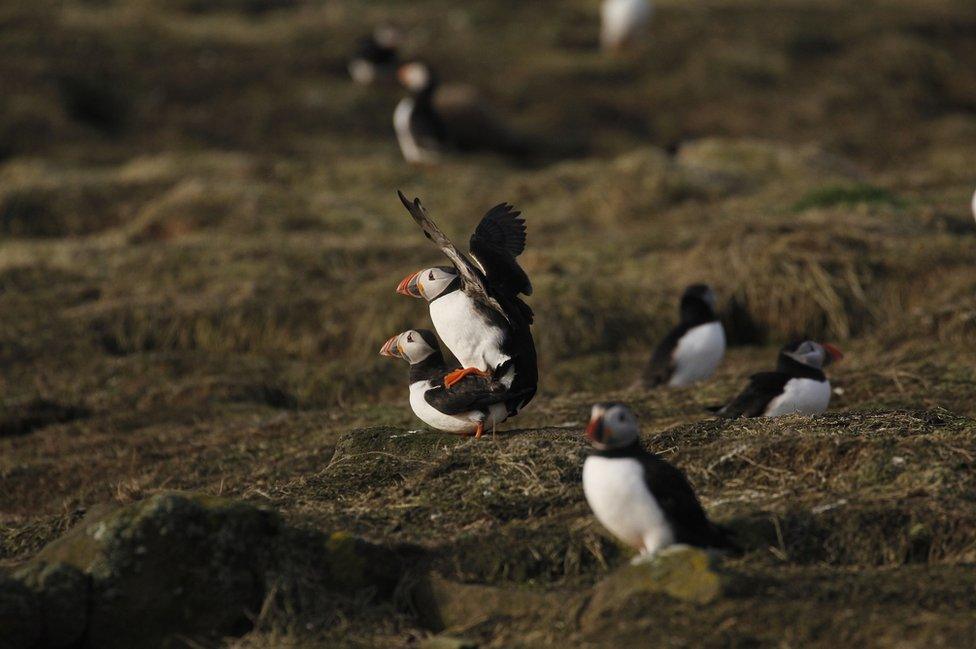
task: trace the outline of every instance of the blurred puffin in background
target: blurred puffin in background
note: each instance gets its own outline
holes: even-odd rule
[[[720,417],[732,419],[742,417],[771,417],[794,414],[812,415],[822,413],[827,409],[831,396],[831,386],[823,370],[828,365],[843,358],[843,354],[833,345],[806,340],[789,343],[782,348],[778,357],[777,369],[772,372],[763,372],[752,375],[748,386],[727,405],[708,408]]]
[[[645,35],[653,13],[653,6],[649,0],[603,0],[601,7],[601,25],[600,40],[602,49],[609,52],[622,51],[636,46]]]
[[[503,155],[518,161],[525,161],[534,153],[527,141],[504,127],[492,114],[480,93],[471,86],[440,86],[437,74],[427,63],[412,60],[398,69],[397,78],[409,94],[400,101],[394,111],[393,124],[401,151],[406,161],[412,164],[425,165],[436,164],[443,153],[450,151],[463,152],[491,152]]]
[[[711,288],[704,284],[694,284],[686,288],[680,302],[680,321],[657,346],[643,375],[641,381],[644,387],[657,387],[663,385],[671,387],[682,387],[709,378],[714,372],[724,356],[726,345],[724,329],[716,314],[716,298]]]
[[[400,31],[391,25],[381,25],[376,27],[372,34],[359,39],[356,50],[349,62],[347,68],[351,78],[356,83],[362,85],[369,85],[379,82],[394,81],[399,63],[398,49],[401,41]]]

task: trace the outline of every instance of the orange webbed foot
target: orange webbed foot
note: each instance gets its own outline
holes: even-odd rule
[[[465,377],[471,375],[480,376],[487,379],[491,377],[491,374],[478,369],[469,367],[452,371],[444,377],[444,384],[445,388],[449,388]]]

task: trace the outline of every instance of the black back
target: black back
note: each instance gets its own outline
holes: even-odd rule
[[[751,376],[748,386],[734,399],[725,406],[715,409],[717,415],[725,418],[754,417],[763,416],[770,402],[782,394],[785,386],[793,378],[806,378],[824,382],[827,378],[822,370],[804,364],[783,353],[791,350],[791,345],[787,345],[779,353],[776,371],[758,373]]]
[[[647,452],[638,441],[622,449],[599,451],[593,451],[594,455],[605,457],[631,458],[639,462],[643,468],[645,483],[657,502],[674,532],[676,542],[700,547],[733,550],[739,550],[725,529],[709,521],[693,489],[683,472],[656,454]]]
[[[392,67],[396,65],[398,58],[396,48],[388,47],[384,46],[377,42],[373,34],[359,39],[353,58],[365,60],[378,66]]]
[[[679,305],[680,321],[662,340],[655,349],[642,375],[642,382],[645,387],[656,387],[668,383],[675,370],[673,354],[682,337],[695,327],[719,320],[710,304],[702,297],[709,287],[697,283],[686,288]]]

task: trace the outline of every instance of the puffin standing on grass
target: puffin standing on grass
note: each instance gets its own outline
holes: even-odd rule
[[[639,441],[639,427],[636,417],[626,405],[618,403],[601,403],[593,406],[586,434],[594,450],[584,462],[582,479],[585,498],[599,522],[624,543],[638,550],[641,556],[651,556],[674,543],[716,549],[737,550],[726,530],[710,522],[684,474],[659,456],[644,449]]]
[[[680,321],[657,346],[640,382],[646,387],[656,387],[662,385],[681,387],[709,378],[714,372],[724,356],[726,345],[724,329],[715,312],[716,299],[713,290],[705,284],[695,284],[686,288],[680,302]]]
[[[533,321],[533,310],[518,296],[532,294],[532,284],[515,259],[525,248],[525,222],[510,204],[500,204],[486,213],[470,238],[470,259],[459,250],[428,216],[419,199],[411,202],[398,190],[400,199],[427,237],[435,243],[452,263],[453,267],[431,267],[408,275],[397,287],[397,293],[428,300],[431,320],[440,338],[464,367],[445,376],[446,388],[470,374],[492,378],[504,384],[513,395],[507,402],[510,416],[529,403],[535,393],[538,381],[537,358],[530,327]]]
[[[841,351],[831,344],[805,340],[787,344],[780,352],[776,371],[758,373],[751,376],[749,384],[736,398],[726,405],[709,408],[720,417],[733,419],[740,417],[771,417],[793,414],[809,415],[822,413],[827,409],[831,395],[831,386],[823,370],[828,365],[843,358]]]
[[[619,51],[634,46],[645,33],[653,13],[653,7],[648,0],[603,0],[601,7],[601,26],[600,39],[602,48],[606,51]]]
[[[410,362],[409,384],[410,402],[413,411],[417,417],[433,428],[446,432],[481,437],[486,427],[492,427],[506,419],[508,410],[504,402],[511,397],[508,388],[504,385],[479,375],[468,375],[455,382],[449,387],[444,387],[444,377],[450,373],[433,332],[426,330],[409,330],[390,338],[379,351],[381,355],[400,358]]]
[[[347,68],[350,75],[354,82],[361,85],[370,85],[378,81],[394,80],[399,61],[397,52],[400,40],[400,35],[397,29],[386,24],[376,27],[373,33],[360,39],[355,52],[349,62]]]

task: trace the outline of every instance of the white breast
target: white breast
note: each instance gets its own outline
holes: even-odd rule
[[[487,417],[481,411],[473,411],[456,415],[450,415],[442,413],[430,405],[424,398],[425,393],[435,385],[429,381],[419,381],[410,385],[410,401],[411,407],[416,416],[432,428],[446,432],[469,434],[475,432],[478,421],[484,421],[485,431],[490,431],[491,427],[504,421],[507,417],[507,408],[502,404],[494,404],[489,407]]]
[[[711,322],[691,328],[679,341],[672,355],[675,369],[669,381],[670,387],[681,387],[710,377],[714,372],[723,358],[726,346],[724,330],[720,322]]]
[[[601,6],[601,43],[604,49],[618,49],[634,43],[646,29],[654,9],[648,0],[605,0]]]
[[[464,367],[473,367],[486,371],[490,371],[511,358],[500,350],[505,332],[487,320],[483,314],[479,312],[474,301],[461,290],[456,290],[437,299],[430,303],[430,313],[432,322],[441,340]],[[510,386],[514,375],[513,371],[498,379]]]
[[[406,161],[412,164],[427,164],[435,162],[437,158],[436,152],[425,149],[417,142],[410,128],[411,119],[414,108],[413,98],[407,97],[401,100],[395,108],[393,122],[399,145]]]
[[[805,378],[794,378],[787,382],[781,395],[775,398],[768,404],[764,415],[769,417],[793,414],[816,414],[824,412],[829,404],[831,393],[829,381],[821,381]]]
[[[591,456],[586,459],[583,469],[583,488],[587,501],[599,522],[623,542],[647,554],[652,554],[674,542],[674,534],[662,510],[645,484],[643,466],[634,459]]]

